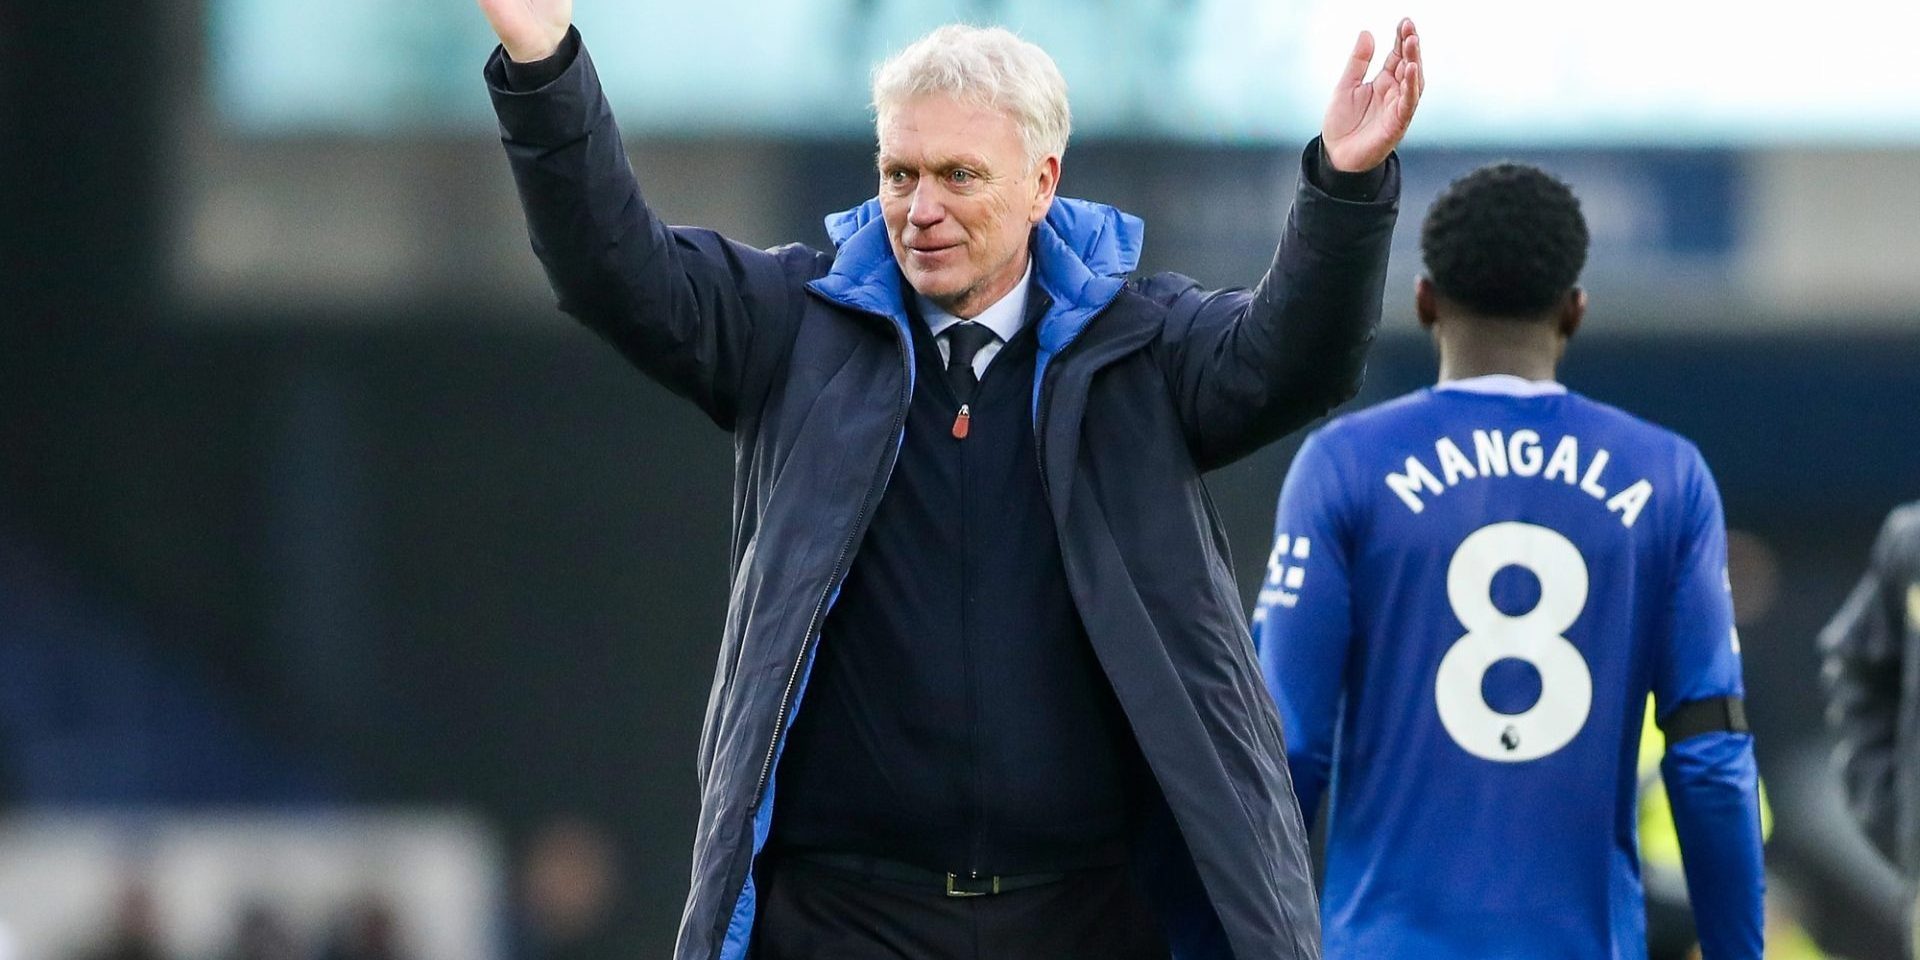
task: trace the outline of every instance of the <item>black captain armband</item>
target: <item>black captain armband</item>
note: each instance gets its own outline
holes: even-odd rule
[[[1718,697],[1687,702],[1674,709],[1659,725],[1669,746],[1702,734],[1717,732],[1745,733],[1749,731],[1743,698],[1739,697]]]

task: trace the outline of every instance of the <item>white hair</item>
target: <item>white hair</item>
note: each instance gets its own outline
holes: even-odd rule
[[[882,122],[889,110],[917,96],[940,93],[977,106],[1002,112],[1015,122],[1030,165],[1048,156],[1064,154],[1071,126],[1065,79],[1047,52],[1003,28],[951,24],[939,28],[900,51],[874,70],[872,87],[876,124]]]

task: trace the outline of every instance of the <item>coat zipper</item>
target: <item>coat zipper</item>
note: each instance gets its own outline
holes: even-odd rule
[[[1052,502],[1051,483],[1049,477],[1045,452],[1046,425],[1050,408],[1048,401],[1048,385],[1062,353],[1078,342],[1077,338],[1067,344],[1049,360],[1046,369],[1041,372],[1041,379],[1036,398],[1037,414],[1035,426],[1035,453],[1044,495],[1051,510]]]
[[[1045,455],[1045,445],[1044,438],[1048,412],[1046,387],[1047,381],[1047,371],[1043,371],[1037,398],[1038,413],[1035,430],[1036,458],[1044,495],[1050,505],[1052,499]],[[1049,362],[1049,372],[1053,365]]]
[[[969,879],[980,877],[984,797],[979,752],[980,729],[979,702],[973,659],[969,593],[972,586],[966,533],[970,525],[971,511],[968,493],[971,474],[967,449],[963,443],[958,450],[960,484],[957,498],[960,511],[961,542],[959,552],[960,622],[961,638],[960,647],[962,682],[967,723],[966,737],[967,767],[971,775],[970,789],[963,805],[963,829],[966,836],[966,868]],[[963,417],[968,408],[962,404]]]

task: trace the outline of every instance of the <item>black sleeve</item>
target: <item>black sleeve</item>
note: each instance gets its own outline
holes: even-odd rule
[[[1347,172],[1336,169],[1325,151],[1324,142],[1316,138],[1317,149],[1311,151],[1306,166],[1306,178],[1317,188],[1335,198],[1352,202],[1369,203],[1376,199],[1387,178],[1387,164],[1384,162],[1366,171]]]
[[[1400,189],[1398,158],[1391,155],[1378,172],[1382,182],[1373,200],[1357,201],[1335,196],[1319,186],[1314,170],[1322,149],[1317,139],[1304,152],[1297,194],[1267,275],[1254,289],[1208,291],[1187,277],[1166,273],[1142,280],[1136,289],[1167,308],[1161,339],[1171,392],[1197,463],[1205,470],[1225,465],[1317,418],[1357,393],[1368,348],[1381,315],[1387,260]]]
[[[508,89],[517,92],[529,92],[545,86],[557,79],[570,67],[578,54],[580,43],[577,30],[571,27],[553,54],[541,60],[519,63],[502,52],[501,61]]]
[[[612,343],[641,371],[695,403],[723,428],[734,429],[743,410],[756,409],[793,340],[808,278],[819,275],[821,254],[795,245],[763,252],[704,229],[667,226],[646,204],[586,47],[572,32],[555,59],[572,55],[557,77],[534,90],[511,89],[505,52],[496,49],[485,70],[503,142],[526,217],[532,247],[545,268],[560,308]]]

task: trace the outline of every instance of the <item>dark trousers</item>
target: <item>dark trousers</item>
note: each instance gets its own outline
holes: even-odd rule
[[[939,887],[857,876],[826,866],[782,856],[761,864],[751,960],[1168,960],[1169,950],[1149,908],[1122,867],[1075,872],[1054,883],[984,896],[950,897]]]

